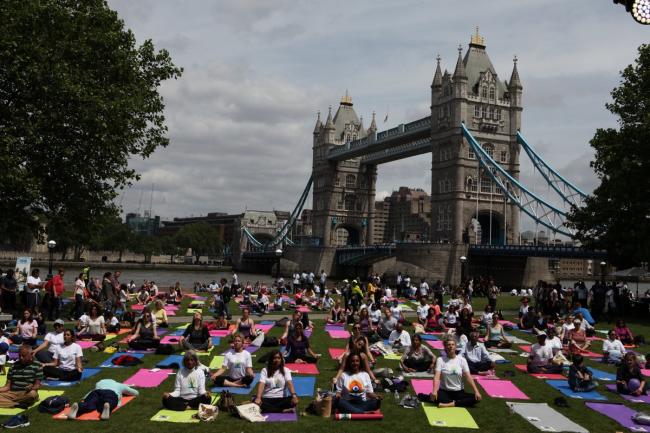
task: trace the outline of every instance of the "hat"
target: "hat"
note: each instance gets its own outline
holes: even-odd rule
[[[56,325],[60,325],[62,326],[64,325],[64,321],[61,319],[57,319],[53,322],[55,326]]]
[[[542,331],[540,331],[537,335],[537,337],[541,337],[542,336],[546,338],[547,336],[546,332]]]

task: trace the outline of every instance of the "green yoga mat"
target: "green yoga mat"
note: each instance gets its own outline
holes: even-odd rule
[[[384,359],[389,360],[401,360],[402,356],[401,354],[397,353],[394,353],[390,354],[384,355]]]
[[[211,346],[209,350],[210,351],[195,351],[195,354],[198,356],[209,356],[212,352],[214,350],[215,346]],[[181,352],[181,355],[185,356],[185,352]]]
[[[220,355],[216,355],[211,361],[209,365],[210,370],[211,369],[218,369],[222,367],[224,359],[224,356]]]
[[[27,409],[17,408],[0,408],[0,416],[9,415],[14,415],[19,414],[26,410],[31,409],[37,406],[43,400],[48,397],[53,396],[61,395],[65,392],[62,390],[42,390],[42,389],[38,391],[40,400],[36,402],[31,406]]]
[[[199,419],[192,417],[197,413],[197,409],[190,409],[183,411],[173,411],[165,409],[162,409],[154,415],[151,419],[151,421],[165,422],[180,423],[200,423]],[[211,403],[214,405],[218,402],[220,396],[214,396]]]
[[[451,407],[449,408],[439,408],[431,404],[424,403],[423,406],[424,411],[430,425],[436,427],[449,427],[476,429],[479,428],[472,416],[466,408]]]
[[[193,314],[199,312],[197,313],[202,313],[202,309],[194,308],[188,308],[187,311],[187,313],[189,313]]]

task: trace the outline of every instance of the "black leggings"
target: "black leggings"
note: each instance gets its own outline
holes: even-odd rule
[[[157,348],[160,344],[160,339],[156,339],[140,338],[142,339],[133,340],[129,341],[128,344],[129,348],[135,350],[144,350],[153,349]]]
[[[456,407],[470,407],[474,406],[477,402],[476,398],[474,394],[467,393],[463,390],[455,391],[451,391],[447,390],[439,389],[438,394],[438,404],[442,403],[442,404],[454,402]]]
[[[423,360],[425,359],[419,360],[415,360],[411,358],[407,358],[404,362],[404,365],[409,368],[415,369],[418,372],[425,372],[429,370],[431,366],[431,361]]]
[[[473,374],[479,374],[480,372],[484,372],[489,370],[492,369],[492,362],[490,361],[473,362],[468,360],[467,362],[469,367],[470,373]]]
[[[166,409],[174,411],[184,411],[188,406],[193,409],[197,409],[201,403],[208,404],[211,402],[211,398],[205,394],[196,397],[192,399],[187,400],[181,397],[171,397],[162,399],[162,403],[165,408]]]
[[[218,376],[214,379],[214,386],[219,387],[223,387],[225,386],[224,382],[227,380],[230,382],[239,382],[247,387],[249,387],[252,382],[253,382],[254,378],[253,376],[245,376],[239,379],[235,379],[222,375]]]
[[[556,365],[550,364],[543,366],[535,366],[528,364],[527,369],[528,373],[535,374],[554,373],[561,374],[563,370],[563,365]]]
[[[53,378],[61,381],[70,382],[77,381],[81,379],[82,373],[75,369],[73,370],[64,370],[58,367],[50,366],[45,366],[43,369],[43,375],[48,378]]]
[[[316,364],[318,359],[310,355],[305,354],[303,355],[293,355],[289,354],[285,359],[286,364],[287,363],[295,363],[295,361],[299,359],[304,361],[304,362],[312,364]]]
[[[263,413],[280,413],[290,409],[294,408],[292,401],[292,397],[282,397],[280,398],[262,398],[261,411]]]

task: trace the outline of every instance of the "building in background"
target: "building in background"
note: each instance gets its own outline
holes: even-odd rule
[[[143,215],[136,213],[127,213],[125,221],[128,226],[136,233],[139,234],[152,236],[157,234],[161,225],[161,221],[159,216],[152,217],[149,211],[144,211]]]
[[[374,222],[373,240],[373,244],[381,244],[389,241],[386,236],[386,229],[388,222],[391,202],[389,197],[387,197],[383,200],[375,202],[374,214],[375,224]]]
[[[429,236],[431,216],[431,197],[422,189],[414,189],[407,187],[400,187],[399,190],[393,192],[390,196],[386,198],[388,210],[388,216],[384,233],[384,242],[391,242],[398,241],[405,242],[420,242],[429,241]]]

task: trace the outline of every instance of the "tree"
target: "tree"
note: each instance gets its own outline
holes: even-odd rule
[[[116,212],[112,202],[118,191],[140,178],[138,173],[127,165],[130,158],[148,158],[159,147],[168,145],[162,99],[158,89],[162,81],[181,76],[182,70],[174,65],[167,51],[155,49],[151,39],[136,46],[135,37],[104,0],[5,0],[0,3],[0,21],[3,27],[0,37],[0,188],[4,209],[0,214],[0,233],[29,230],[36,236],[42,223],[61,233],[76,249],[82,249],[97,221]]]
[[[132,238],[132,242],[131,249],[135,254],[144,254],[144,263],[151,263],[152,256],[161,253],[160,243],[160,239],[156,237],[149,235],[139,234],[135,234]]]
[[[221,252],[222,246],[218,231],[215,228],[204,222],[185,225],[175,234],[176,240],[178,246],[185,249],[191,248],[197,264],[201,256],[208,255],[213,255]]]
[[[633,65],[627,66],[622,72],[620,85],[611,92],[613,102],[606,104],[607,109],[618,117],[619,128],[598,129],[590,143],[595,150],[595,159],[591,164],[601,182],[592,195],[587,198],[583,208],[574,208],[568,219],[577,232],[577,238],[589,247],[607,249],[614,264],[620,267],[635,265],[650,259],[650,201],[648,197],[650,190],[650,148],[648,144],[650,137],[650,45],[642,45],[638,51],[638,57]]]
[[[133,231],[127,224],[123,222],[119,216],[116,216],[108,219],[105,224],[103,224],[96,238],[95,238],[90,246],[95,249],[113,251],[119,253],[118,262],[121,262],[124,251],[133,245],[133,239],[135,235]]]
[[[166,254],[170,256],[170,263],[174,263],[174,257],[175,257],[183,253],[181,248],[178,246],[177,242],[176,237],[172,236],[162,236],[159,238],[160,242],[161,253]]]

